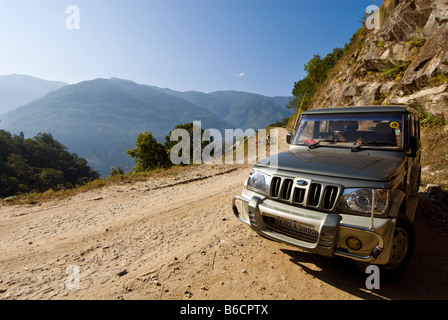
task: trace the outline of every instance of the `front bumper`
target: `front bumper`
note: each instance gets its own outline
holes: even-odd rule
[[[265,198],[255,193],[245,189],[242,196],[234,196],[232,204],[232,208],[235,215],[239,220],[249,225],[259,234],[274,240],[286,243],[320,255],[332,257],[336,255],[370,263],[383,264],[388,263],[390,252],[390,245],[395,225],[395,219],[369,217],[319,212],[274,201]],[[275,219],[282,219],[286,221],[290,221],[304,230],[313,230],[313,232],[303,233],[299,231],[281,227],[274,223]],[[351,236],[361,240],[362,246],[357,250],[350,249],[346,242]],[[236,201],[242,201],[240,212],[237,207]]]

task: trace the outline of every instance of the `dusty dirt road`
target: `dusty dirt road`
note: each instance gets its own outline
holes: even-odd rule
[[[234,217],[231,208],[231,200],[234,195],[239,195],[249,170],[249,165],[204,165],[188,167],[179,175],[139,182],[112,186],[80,194],[68,199],[35,205],[13,206],[0,206],[0,299],[149,299],[153,300],[236,299],[276,300],[309,299],[329,300],[336,299],[448,299],[448,239],[427,216],[438,209],[423,202],[416,218],[416,246],[410,264],[401,277],[390,283],[381,283],[380,289],[370,291],[365,288],[366,275],[359,271],[355,264],[348,260],[325,258],[259,237]]]

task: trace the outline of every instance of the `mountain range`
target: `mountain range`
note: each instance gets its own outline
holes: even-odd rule
[[[17,108],[31,101],[41,97],[47,93],[67,85],[67,83],[59,81],[49,81],[26,75],[12,74],[10,75],[0,75],[0,95],[1,99],[0,104],[0,115]]]
[[[57,82],[56,88],[52,90],[50,84],[40,98],[29,94],[30,101],[0,116],[0,128],[15,133],[23,132],[26,137],[31,137],[41,132],[51,133],[55,139],[64,144],[72,152],[87,160],[90,166],[105,176],[109,175],[111,166],[120,167],[126,171],[131,170],[135,163],[126,153],[126,150],[134,148],[138,134],[149,130],[159,142],[164,143],[164,138],[177,125],[199,120],[203,129],[212,128],[220,130],[224,135],[224,129],[262,129],[272,123],[290,116],[293,112],[286,108],[290,97],[267,97],[257,94],[233,91],[224,91],[205,93],[193,91],[183,92],[135,83],[129,80],[115,78],[105,79],[100,78],[69,85]],[[13,94],[9,95],[7,90],[0,86],[3,101],[13,101]],[[19,75],[15,75],[15,89],[8,92],[20,92]],[[22,91],[33,92],[32,85],[25,81]],[[0,110],[10,109],[11,104],[1,102]],[[23,76],[23,80],[29,80],[29,76]],[[13,85],[9,82],[5,87]]]

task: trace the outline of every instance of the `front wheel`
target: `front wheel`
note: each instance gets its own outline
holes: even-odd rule
[[[376,265],[379,267],[380,271],[381,278],[385,280],[390,280],[398,276],[404,269],[409,261],[412,254],[413,249],[414,245],[414,231],[412,223],[405,219],[398,219],[395,227],[390,256],[388,264]],[[360,267],[365,269],[365,264]]]
[[[390,279],[395,277],[399,275],[403,270],[409,261],[413,250],[414,244],[414,231],[412,223],[405,219],[398,219],[395,227],[389,263],[379,266],[381,272],[381,276],[385,279]]]

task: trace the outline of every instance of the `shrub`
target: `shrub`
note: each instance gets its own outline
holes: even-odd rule
[[[412,40],[408,41],[408,44],[410,44],[412,49],[415,50],[419,49],[424,45],[425,41],[424,39],[419,39],[414,37]]]
[[[116,170],[114,166],[112,166],[111,169],[110,177],[123,176],[124,176],[124,172],[122,168],[120,167],[119,166]]]
[[[446,74],[441,74],[439,75],[434,77],[430,79],[430,82],[435,85],[441,85],[447,83],[448,83],[448,75]]]
[[[168,164],[168,157],[164,146],[160,143],[153,137],[151,132],[145,132],[139,134],[136,143],[136,148],[125,152],[133,158],[135,159],[136,165],[133,170],[137,172],[142,172]]]
[[[427,111],[421,110],[419,113],[420,123],[422,127],[432,128],[441,127],[445,126],[447,124],[444,118],[440,116],[436,116],[429,113]]]
[[[390,65],[387,69],[382,72],[381,76],[386,79],[394,79],[398,77],[402,78],[401,77],[406,70],[407,68],[408,67],[404,64],[405,65]]]

